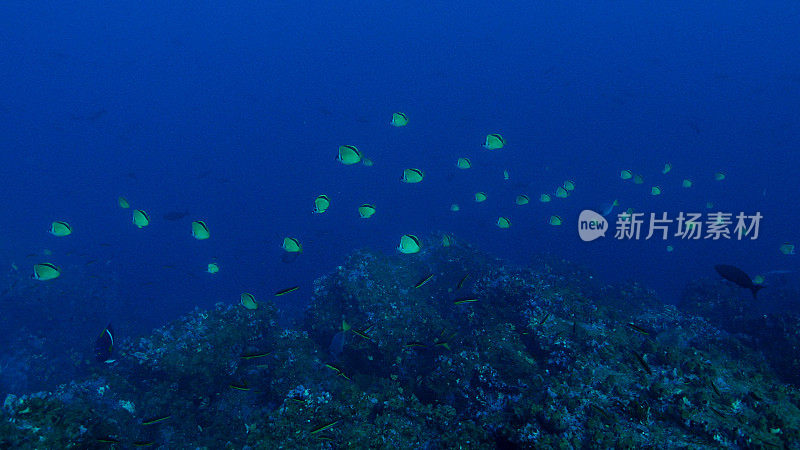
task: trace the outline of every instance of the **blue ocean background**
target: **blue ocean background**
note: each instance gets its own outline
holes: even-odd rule
[[[25,295],[2,298],[0,342],[5,349],[28,333],[89,350],[97,333],[111,321],[119,336],[139,336],[194,308],[207,308],[217,302],[237,303],[243,290],[265,299],[279,289],[299,284],[298,293],[275,299],[286,325],[302,315],[315,278],[329,272],[358,247],[395,253],[401,235],[446,232],[497,257],[525,265],[537,254],[548,253],[588,267],[607,283],[631,279],[656,290],[665,303],[677,303],[687,281],[714,276],[714,264],[735,264],[752,275],[773,270],[798,270],[796,258],[778,251],[783,242],[797,242],[797,149],[800,136],[800,5],[793,2],[460,2],[151,2],[83,2],[6,2],[0,5],[0,200],[0,265],[6,283],[24,287]],[[705,211],[708,200],[721,212],[763,214],[758,240],[680,241],[647,240],[582,242],[577,235],[577,215],[614,199],[641,212]],[[338,145],[356,145],[375,165],[345,167],[335,161]],[[63,267],[62,277],[46,285],[30,279],[33,263],[47,261]],[[118,195],[151,214],[152,225],[138,230],[117,203]],[[283,236],[294,236],[303,243],[303,254],[292,264],[281,262]],[[570,197],[540,204],[539,194],[552,191],[567,179],[578,186]],[[399,182],[402,171],[410,166],[425,171],[425,181],[414,186]],[[207,222],[213,238],[199,242],[190,235],[191,219]],[[46,233],[52,220],[67,220],[75,231],[63,239]],[[480,147],[488,133],[501,133],[508,144],[495,152]],[[323,193],[332,199],[326,214],[312,214],[313,199]],[[619,179],[620,169],[630,169],[646,178],[641,187]],[[355,208],[366,201],[378,207],[372,220],[360,220]],[[393,111],[405,112],[411,121],[401,129],[388,125]],[[462,156],[471,158],[474,168],[460,172],[454,162]],[[500,215],[511,218],[510,230],[494,226]],[[516,194],[529,194],[530,205],[514,205]],[[565,218],[561,227],[547,225],[553,213]],[[190,214],[174,222],[162,216],[175,211]],[[220,263],[219,274],[204,273],[211,261]],[[478,190],[490,197],[479,205],[472,200]],[[766,307],[771,300],[768,288],[758,296]],[[663,195],[650,196],[652,185],[662,186]],[[692,189],[681,188],[682,178],[693,179]],[[723,182],[713,180],[718,170],[727,174]],[[674,167],[669,174],[660,173],[667,161]]]

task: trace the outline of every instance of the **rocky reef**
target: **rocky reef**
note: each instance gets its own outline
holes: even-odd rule
[[[304,321],[291,328],[278,327],[275,307],[262,300],[256,310],[221,303],[209,311],[196,310],[142,338],[121,341],[113,363],[96,366],[92,375],[46,392],[7,395],[0,418],[0,447],[8,448],[324,448],[797,448],[800,441],[800,391],[788,380],[779,378],[757,340],[734,329],[704,306],[737,294],[716,282],[689,286],[685,311],[663,304],[641,284],[606,285],[587,271],[557,258],[540,256],[528,267],[515,267],[461,244],[440,245],[440,236],[432,236],[418,255],[389,255],[357,250],[331,273],[316,280]]]

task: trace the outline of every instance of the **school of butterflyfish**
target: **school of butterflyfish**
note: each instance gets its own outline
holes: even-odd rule
[[[646,184],[644,175],[630,168],[624,168],[619,171],[619,178],[624,182],[649,188],[649,195],[656,197],[669,190],[694,190],[694,182],[691,176],[673,178],[665,176],[673,172],[673,165],[667,161],[663,166],[659,183]],[[537,203],[554,205],[570,197],[576,189],[577,183],[570,178],[544,192],[515,192],[508,203],[510,211],[513,207],[531,208]],[[372,168],[373,162],[355,145],[339,145],[335,158],[338,163],[344,166],[361,165]],[[118,196],[117,201],[119,208],[130,211],[131,224],[140,229],[150,226],[151,218],[146,209],[133,208],[125,196]],[[424,242],[414,234],[403,234],[397,238],[397,250],[400,254],[413,255],[423,250]],[[42,281],[54,280],[61,275],[61,268],[52,262],[43,261],[34,264],[32,278]],[[423,183],[426,178],[425,172],[417,167],[405,167],[397,175],[401,183],[413,185]],[[294,258],[303,252],[303,247],[298,237],[287,236],[279,243],[286,257]],[[311,210],[312,214],[325,214],[331,207],[335,207],[337,199],[331,199],[328,194],[321,193],[314,198]],[[494,152],[504,149],[508,143],[500,133],[488,133],[481,146],[485,151]],[[191,221],[190,235],[197,240],[211,239],[210,227],[205,220],[198,219]],[[53,236],[64,238],[73,235],[73,229],[70,223],[64,220],[53,220],[48,231]],[[352,213],[364,220],[371,219],[380,209],[373,203],[361,203]],[[469,171],[480,170],[480,166],[475,166],[472,159],[463,155],[454,155],[456,171]],[[496,200],[497,195],[476,189],[470,194],[474,202],[480,204]],[[400,128],[408,126],[409,118],[404,112],[394,112],[389,123],[393,127]],[[240,296],[240,304],[246,309],[257,309],[258,304],[254,295],[244,291]],[[611,214],[620,205],[618,199],[610,199],[597,210],[604,216]],[[496,217],[493,222],[498,229],[505,230],[511,228],[513,223],[508,214]],[[565,224],[560,214],[543,214],[543,222],[555,227]],[[795,244],[786,240],[777,249],[782,255],[795,255]],[[724,171],[718,170],[709,177],[715,182],[723,182],[728,178]],[[206,273],[215,274],[220,271],[220,266],[215,260],[207,263]],[[619,213],[620,221],[630,217],[635,213],[635,208],[629,207]],[[298,290],[298,285],[277,290],[276,296],[286,295]],[[446,234],[442,237],[441,245],[447,247],[455,242],[452,236]],[[452,202],[448,209],[454,213],[461,211],[461,202]],[[503,181],[509,181],[512,175],[506,168],[503,172]],[[714,209],[714,202],[707,200],[703,203],[706,209]],[[668,244],[666,252],[672,252],[675,248]],[[427,277],[422,284],[427,283],[431,277]],[[670,178],[680,181],[670,182]],[[464,301],[457,304],[471,303]]]

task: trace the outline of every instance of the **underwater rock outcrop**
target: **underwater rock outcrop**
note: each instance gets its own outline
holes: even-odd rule
[[[637,284],[613,286],[600,283],[589,272],[557,258],[537,257],[529,267],[511,266],[459,243],[443,247],[430,240],[419,254],[389,256],[364,250],[355,252],[331,273],[316,280],[304,321],[294,329],[278,327],[275,309],[263,301],[255,311],[223,303],[208,311],[197,310],[141,339],[122,342],[116,363],[99,367],[91,378],[64,385],[51,392],[7,396],[0,421],[0,446],[16,447],[102,448],[151,444],[155,447],[260,448],[513,448],[738,447],[742,448],[789,447],[800,441],[800,395],[795,387],[780,383],[751,344],[715,326],[711,320],[660,304],[651,291]]]
[[[789,283],[771,285],[758,302],[748,295],[742,295],[741,290],[726,283],[707,279],[700,279],[689,283],[684,290],[680,306],[682,310],[704,317],[714,326],[733,334],[753,348],[762,352],[772,370],[776,372],[782,380],[795,386],[800,386],[800,306],[796,300],[800,299],[800,288]]]

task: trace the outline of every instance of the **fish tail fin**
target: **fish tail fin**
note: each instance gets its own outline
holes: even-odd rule
[[[755,285],[751,287],[751,289],[754,299],[758,300],[757,299],[757,292],[767,286],[759,285]]]

